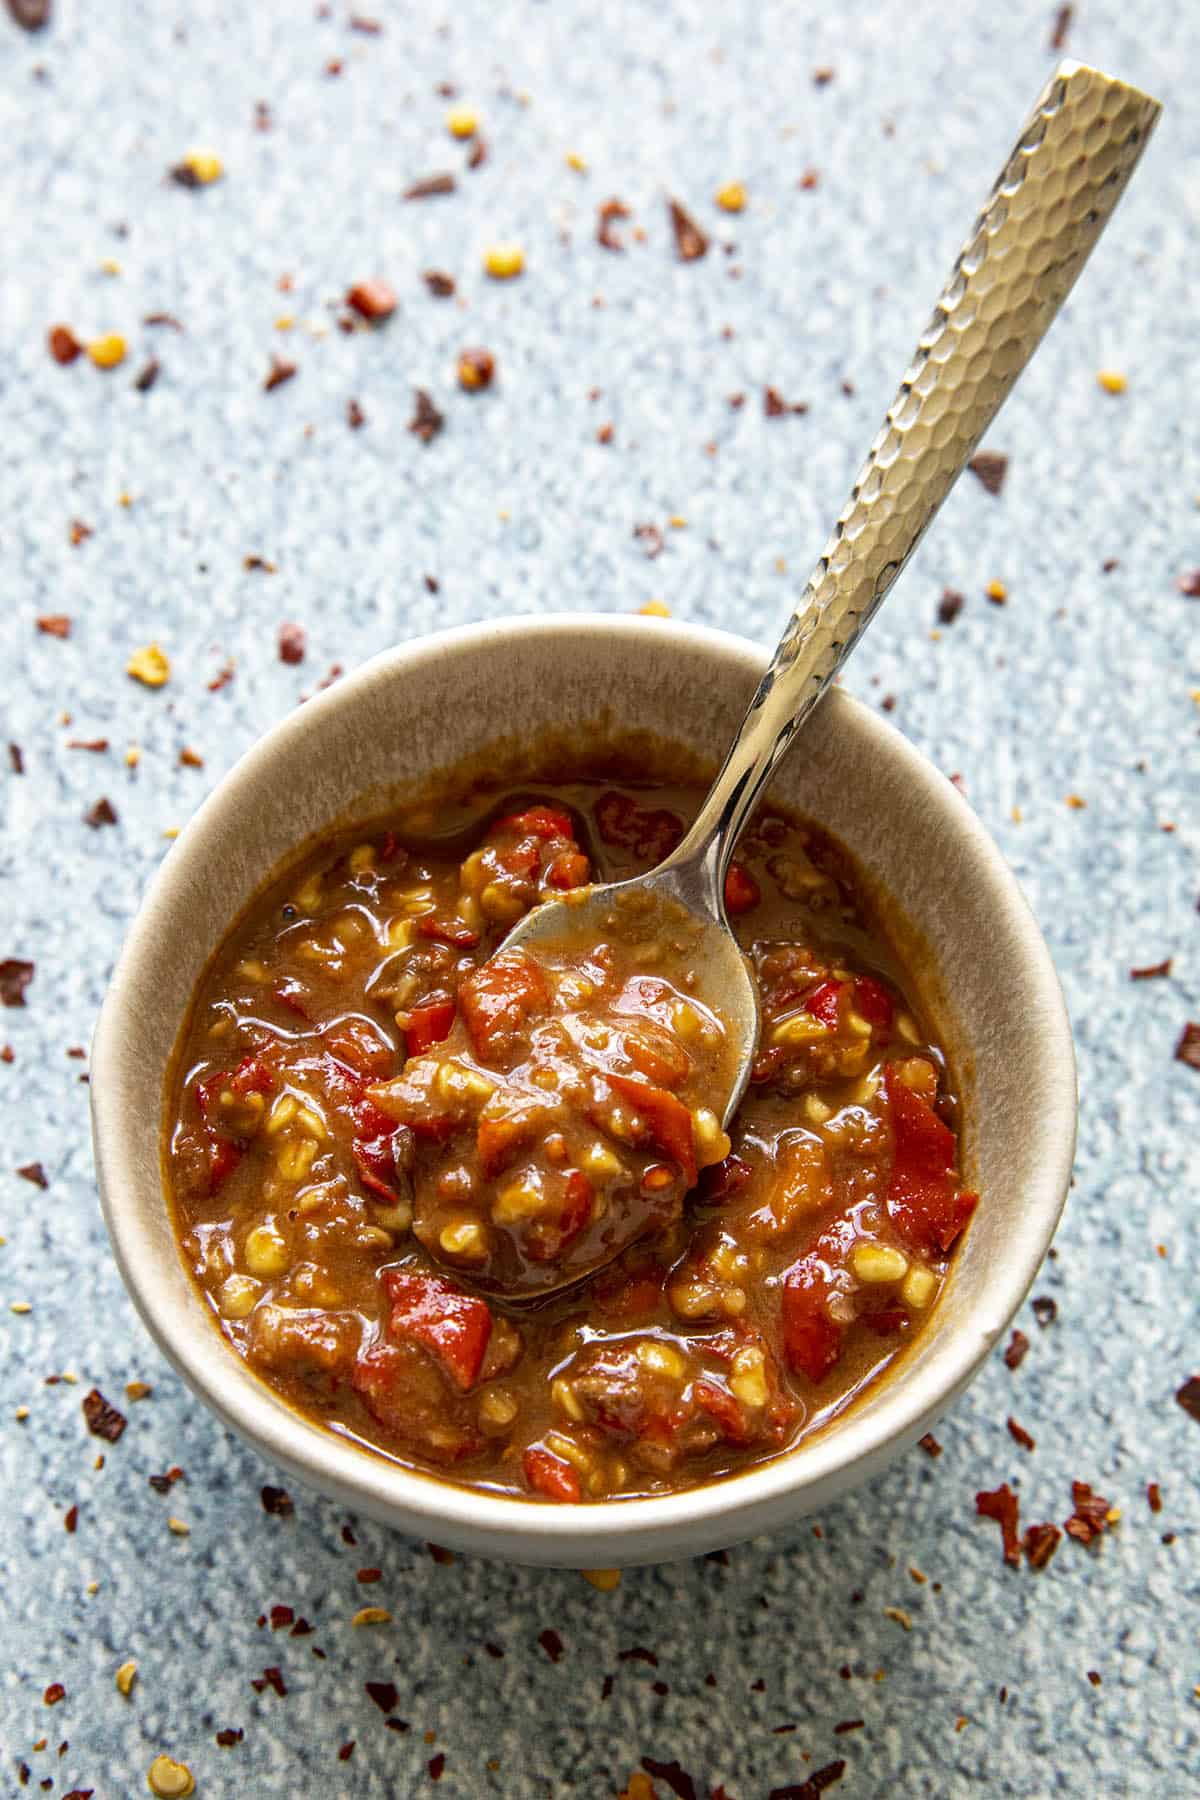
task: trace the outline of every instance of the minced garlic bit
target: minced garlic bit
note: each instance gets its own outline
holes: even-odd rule
[[[488,247],[484,252],[483,265],[487,274],[494,279],[501,280],[517,277],[524,271],[524,253],[522,247],[514,242],[501,242]]]
[[[744,185],[740,182],[734,181],[725,184],[716,191],[715,199],[718,207],[729,213],[739,213],[745,208],[747,195]]]
[[[162,1800],[184,1800],[195,1792],[194,1777],[186,1764],[177,1762],[165,1754],[160,1754],[152,1763],[147,1773],[147,1783],[152,1793]]]
[[[137,1662],[131,1659],[122,1664],[117,1670],[115,1676],[115,1683],[118,1690],[122,1695],[128,1697],[132,1690],[137,1673]]]
[[[359,1609],[353,1616],[351,1622],[354,1627],[389,1624],[393,1615],[386,1608],[379,1606],[370,1606]]]
[[[190,1535],[191,1527],[185,1521],[173,1516],[168,1518],[167,1522],[169,1530],[174,1534],[180,1536]]]
[[[1123,373],[1113,370],[1105,369],[1099,371],[1097,375],[1098,386],[1106,393],[1112,395],[1118,395],[1124,393],[1127,388],[1127,378]]]
[[[127,353],[126,341],[120,334],[110,333],[90,341],[87,346],[87,354],[95,366],[102,369],[109,369],[117,367],[124,361]]]
[[[170,663],[164,652],[154,643],[133,652],[127,665],[127,674],[147,687],[160,687],[168,681],[170,674]]]
[[[139,1380],[135,1380],[126,1384],[125,1391],[127,1399],[135,1402],[149,1397],[153,1390],[151,1384]]]
[[[222,179],[224,174],[224,168],[221,160],[214,152],[194,150],[189,152],[183,159],[182,166],[199,185],[210,185]]]
[[[669,607],[662,601],[654,599],[637,608],[639,615],[665,618],[671,616]]]
[[[597,1590],[605,1593],[615,1591],[620,1584],[622,1578],[620,1569],[586,1569],[581,1571],[584,1578]]]
[[[479,123],[477,114],[474,109],[466,106],[457,106],[450,109],[446,116],[446,127],[451,136],[459,140],[468,140],[476,135]]]

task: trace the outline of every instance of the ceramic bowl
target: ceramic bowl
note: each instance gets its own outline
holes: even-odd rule
[[[650,732],[718,761],[765,666],[760,649],[724,633],[669,620],[575,615],[495,621],[418,640],[385,653],[278,723],[224,778],[167,855],[130,930],[95,1032],[91,1091],[96,1162],[105,1216],[121,1273],[150,1333],[200,1399],[277,1469],[401,1530],[459,1548],[523,1562],[602,1568],[696,1554],[788,1523],[831,1502],[910,1448],[962,1391],[1014,1317],[1044,1256],[1063,1206],[1073,1156],[1077,1092],[1070,1029],[1051,959],[1014,878],[963,797],[894,728],[840,690],[828,696],[777,775],[773,794],[825,825],[848,846],[891,902],[910,969],[950,1051],[965,1104],[965,1175],[983,1196],[933,1316],[894,1374],[867,1391],[834,1425],[785,1456],[727,1480],[665,1497],[559,1507],[488,1495],[398,1467],[323,1431],[283,1403],[226,1344],[182,1264],[163,1195],[159,1139],[166,1071],[195,983],[232,920],[296,846],[325,828],[371,817],[442,769],[549,734]]]

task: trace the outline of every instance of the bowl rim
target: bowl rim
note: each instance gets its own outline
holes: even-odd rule
[[[1045,1149],[1004,1257],[992,1272],[985,1306],[976,1301],[931,1364],[887,1385],[870,1414],[852,1409],[798,1449],[721,1480],[662,1496],[557,1507],[473,1489],[391,1462],[306,1419],[275,1394],[222,1339],[212,1320],[201,1320],[210,1341],[189,1330],[180,1341],[178,1311],[153,1277],[162,1246],[143,1202],[147,1177],[123,1151],[122,1114],[132,1095],[120,1044],[136,1024],[139,971],[149,940],[171,922],[186,891],[186,870],[220,838],[222,816],[235,787],[270,775],[270,763],[299,754],[316,718],[354,705],[368,689],[448,657],[477,653],[499,640],[610,638],[632,650],[648,631],[709,653],[725,674],[758,679],[768,659],[760,647],[734,634],[687,621],[601,613],[556,613],[493,619],[439,631],[387,649],[266,730],[222,777],[156,869],[127,932],[94,1030],[90,1095],[95,1161],[104,1217],[121,1276],[150,1335],[195,1393],[256,1449],[301,1479],[403,1529],[520,1560],[569,1561],[587,1546],[619,1561],[623,1539],[633,1561],[735,1541],[784,1516],[800,1516],[808,1495],[834,1499],[921,1436],[969,1382],[1029,1292],[1065,1205],[1075,1146],[1077,1099],[1074,1050],[1064,997],[1048,950],[1015,876],[975,813],[933,764],[888,721],[839,688],[824,703],[845,711],[849,725],[916,790],[916,801],[937,808],[974,861],[1019,943],[1026,979],[1039,990],[1044,1087],[1036,1127]],[[161,1114],[161,1082],[155,1092],[156,1119]],[[154,1168],[154,1189],[162,1195],[161,1172]]]

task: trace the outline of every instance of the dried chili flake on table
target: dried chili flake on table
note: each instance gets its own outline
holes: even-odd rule
[[[175,316],[167,312],[159,311],[145,315],[142,322],[147,327],[168,327],[182,333],[185,328]]]
[[[1194,1069],[1200,1069],[1200,1024],[1190,1021],[1185,1023],[1174,1052],[1175,1059]]]
[[[564,1643],[559,1633],[552,1628],[548,1628],[539,1633],[538,1642],[552,1663],[558,1663],[564,1651]]]
[[[977,1492],[975,1498],[977,1515],[994,1519],[1001,1527],[1004,1561],[1011,1565],[1018,1566],[1021,1558],[1021,1547],[1018,1529],[1019,1517],[1019,1499],[1005,1482],[997,1490]]]
[[[20,776],[24,774],[24,759],[21,746],[11,741],[8,745],[8,751],[11,769],[15,775]]]
[[[276,1666],[271,1666],[263,1669],[261,1677],[251,1678],[251,1684],[257,1692],[262,1693],[269,1685],[280,1698],[286,1697],[288,1690],[280,1668]]]
[[[1152,1513],[1157,1514],[1162,1511],[1163,1503],[1160,1484],[1153,1481],[1147,1484],[1146,1492],[1147,1502]]]
[[[64,1529],[70,1534],[74,1534],[77,1529],[79,1513],[77,1504],[73,1504],[64,1515]]]
[[[389,318],[398,306],[397,294],[390,284],[379,278],[372,278],[357,283],[350,287],[345,296],[346,303],[365,320],[378,323]]]
[[[1104,1497],[1095,1493],[1088,1482],[1072,1481],[1073,1514],[1063,1523],[1067,1535],[1088,1546],[1102,1535],[1111,1523],[1111,1503]]]
[[[76,547],[94,535],[94,529],[84,521],[76,518],[70,521],[68,534],[71,545]]]
[[[355,430],[361,429],[367,423],[367,415],[358,400],[352,397],[347,402],[346,413],[347,423],[350,429]]]
[[[1030,1347],[1030,1341],[1026,1335],[1018,1329],[1014,1329],[1007,1347],[1004,1352],[1003,1357],[1005,1364],[1010,1370],[1015,1371],[1023,1361]]]
[[[197,751],[185,746],[179,751],[179,762],[180,766],[199,769],[204,767],[204,759]]]
[[[39,1160],[17,1167],[15,1172],[20,1176],[34,1185],[44,1190],[50,1186],[43,1166]]]
[[[215,1740],[218,1746],[225,1748],[233,1747],[242,1742],[244,1738],[244,1728],[222,1728],[215,1733]]]
[[[360,1584],[367,1585],[374,1584],[382,1580],[383,1572],[379,1567],[363,1567],[356,1572],[356,1581]]]
[[[101,737],[96,739],[88,740],[73,739],[68,741],[65,747],[69,750],[83,751],[93,753],[105,753],[109,748],[109,739]]]
[[[399,1698],[398,1689],[392,1681],[369,1681],[363,1684],[367,1695],[384,1714],[393,1713]]]
[[[262,384],[264,392],[270,392],[289,381],[298,373],[298,364],[272,353],[269,370]]]
[[[149,392],[155,385],[161,372],[161,364],[158,358],[150,357],[142,367],[132,384],[135,390],[142,393]]]
[[[663,1781],[680,1800],[697,1800],[697,1791],[693,1779],[681,1766],[677,1760],[661,1761],[649,1756],[642,1756],[641,1763],[643,1770],[653,1778]]]
[[[925,1433],[919,1440],[919,1445],[932,1459],[941,1455],[943,1447],[932,1433]]]
[[[647,558],[653,559],[660,555],[664,547],[665,540],[662,532],[658,526],[649,522],[634,524],[633,537],[641,546]]]
[[[294,622],[285,622],[279,626],[278,641],[278,649],[279,659],[286,664],[298,664],[304,660],[306,649],[306,632],[303,626]]]
[[[1062,1533],[1056,1524],[1049,1522],[1028,1525],[1022,1540],[1022,1546],[1030,1566],[1036,1570],[1043,1569],[1053,1556],[1062,1537]]]
[[[668,199],[667,204],[677,257],[684,262],[691,262],[703,258],[709,249],[709,239],[696,222],[677,200]]]
[[[999,495],[1004,485],[1008,466],[1008,456],[999,453],[984,450],[978,452],[969,460],[967,467],[976,476],[988,493],[994,496]]]
[[[294,1609],[286,1604],[276,1604],[271,1606],[269,1613],[269,1624],[272,1631],[283,1629],[293,1624],[295,1618]]]
[[[630,210],[620,199],[613,197],[601,203],[597,210],[596,241],[603,247],[611,252],[623,253],[625,246],[623,238],[617,234],[613,228],[615,221],[627,219],[631,216]]]
[[[101,797],[83,816],[83,822],[94,829],[114,825],[118,822],[118,814],[107,797]]]
[[[39,615],[35,621],[37,630],[41,634],[64,640],[70,638],[72,627],[72,621],[69,615],[63,614]]]
[[[43,1696],[44,1705],[53,1706],[61,1702],[66,1696],[65,1686],[60,1682],[53,1682],[45,1688]]]
[[[352,14],[348,20],[349,27],[352,31],[367,35],[380,35],[383,31],[383,26],[380,20],[362,15]]]
[[[337,1754],[339,1761],[348,1762],[353,1755],[356,1745],[356,1740],[351,1740],[342,1744],[339,1748]]]
[[[422,277],[429,292],[435,298],[443,299],[452,297],[456,290],[456,285],[453,277],[446,273],[438,270],[426,270]]]
[[[409,432],[417,437],[424,443],[428,444],[442,431],[445,421],[443,413],[437,408],[428,392],[418,387],[414,392],[414,414],[408,425]]]
[[[965,596],[960,592],[948,587],[943,589],[937,610],[937,622],[942,625],[950,625],[957,619],[965,604]]]
[[[427,1768],[431,1781],[436,1782],[440,1779],[445,1767],[446,1758],[444,1752],[438,1752],[428,1761]]]
[[[60,365],[67,366],[74,362],[82,353],[84,346],[69,327],[60,324],[52,327],[48,333],[47,344],[51,357]]]
[[[1176,586],[1179,592],[1187,597],[1200,598],[1200,568],[1180,574],[1177,579]]]
[[[819,1800],[820,1795],[842,1778],[847,1765],[845,1759],[838,1759],[816,1771],[803,1782],[796,1784],[790,1784],[770,1790],[767,1800]]]
[[[833,1729],[835,1735],[844,1735],[865,1727],[865,1719],[858,1718],[840,1722],[834,1725]]]
[[[206,686],[208,692],[213,693],[221,691],[234,679],[237,667],[231,658],[222,667],[213,678],[209,680]]]
[[[807,402],[788,403],[774,386],[767,385],[763,392],[763,406],[764,416],[768,418],[777,418],[790,415],[802,416],[810,410]]]
[[[91,1434],[111,1443],[118,1441],[128,1423],[125,1416],[107,1400],[95,1387],[83,1399],[81,1405],[88,1430]]]
[[[402,197],[406,202],[448,195],[454,192],[457,185],[455,176],[448,172],[440,172],[417,180],[404,191]]]
[[[1055,15],[1048,44],[1050,51],[1061,52],[1065,47],[1069,31],[1073,20],[1074,8],[1072,4],[1064,4],[1059,6]]]
[[[1031,1303],[1032,1310],[1039,1326],[1045,1328],[1054,1323],[1057,1318],[1058,1310],[1057,1302],[1049,1295],[1035,1296]]]
[[[1035,1440],[1011,1415],[1006,1422],[1009,1433],[1016,1443],[1025,1450],[1031,1452],[1035,1449]]]
[[[1169,977],[1171,973],[1174,959],[1169,957],[1159,963],[1130,969],[1129,976],[1131,980],[1138,981]]]
[[[0,1006],[23,1006],[25,1002],[25,990],[34,976],[34,965],[24,962],[17,956],[6,956],[0,965]]]
[[[1175,1394],[1175,1400],[1191,1418],[1200,1424],[1200,1376],[1193,1375],[1181,1385]]]

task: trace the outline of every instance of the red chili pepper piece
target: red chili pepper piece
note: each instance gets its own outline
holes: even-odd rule
[[[521,812],[498,819],[492,828],[494,832],[509,831],[519,835],[531,835],[548,839],[563,838],[575,840],[575,828],[572,819],[565,811],[543,805],[535,805]]]
[[[749,1182],[753,1172],[750,1165],[734,1153],[730,1153],[722,1162],[708,1166],[700,1175],[699,1190],[702,1200],[714,1202],[728,1197],[742,1190]]]
[[[564,851],[555,856],[546,869],[545,878],[546,884],[560,891],[571,890],[587,884],[591,875],[589,859],[580,851]]]
[[[785,1357],[790,1368],[816,1384],[834,1367],[840,1356],[843,1328],[829,1314],[828,1303],[832,1288],[829,1264],[817,1248],[802,1257],[785,1272],[782,1290],[782,1319]]]
[[[611,1087],[638,1112],[645,1121],[654,1143],[681,1168],[689,1188],[695,1184],[697,1171],[691,1114],[682,1103],[665,1089],[618,1074],[609,1074],[608,1079]]]
[[[582,1491],[578,1473],[569,1463],[560,1459],[540,1445],[532,1445],[525,1450],[523,1457],[523,1470],[529,1487],[552,1501],[578,1504],[582,1499]]]
[[[389,1201],[394,1201],[397,1195],[394,1141],[397,1123],[381,1112],[368,1098],[355,1103],[351,1109],[355,1127],[352,1151],[361,1179],[366,1187]]]
[[[420,1055],[448,1036],[454,1022],[456,1007],[453,999],[429,1000],[409,1012],[409,1022],[405,1030],[405,1044],[408,1057]]]
[[[276,1084],[275,1073],[263,1059],[254,1055],[247,1055],[228,1081],[229,1090],[242,1099],[252,1093],[264,1095],[273,1092]]]
[[[726,1438],[732,1443],[743,1444],[748,1441],[748,1433],[742,1412],[732,1394],[715,1382],[703,1377],[693,1382],[691,1392],[694,1403],[711,1416],[717,1422]]]
[[[214,1196],[241,1162],[243,1154],[241,1147],[232,1139],[209,1130],[209,1193]]]
[[[460,1390],[467,1391],[478,1377],[492,1329],[492,1316],[484,1300],[467,1294],[440,1277],[399,1269],[384,1270],[381,1281],[392,1308],[387,1329],[392,1339],[417,1341],[434,1351]]]
[[[498,1117],[481,1116],[476,1132],[476,1145],[482,1173],[487,1179],[500,1173],[510,1164],[517,1152],[532,1140],[542,1126],[532,1109],[524,1112],[515,1111]]]
[[[330,1055],[360,1082],[370,1078],[378,1079],[392,1072],[395,1064],[394,1049],[369,1022],[359,1017],[349,1016],[339,1021],[324,1033],[324,1041]]]
[[[859,1015],[872,1026],[881,1042],[887,1042],[890,1037],[893,1025],[895,1008],[892,994],[884,985],[871,977],[859,976],[854,979],[854,1006]]]
[[[955,1166],[957,1148],[954,1136],[932,1109],[894,1074],[894,1064],[884,1068],[883,1082],[893,1139],[893,1163],[887,1190],[887,1210],[898,1231],[913,1248],[931,1254],[948,1251],[977,1205],[978,1196],[957,1190]]]
[[[761,899],[761,891],[756,879],[741,865],[734,861],[727,872],[724,888],[724,899],[727,912],[735,916],[746,912],[758,905]]]
[[[804,1002],[805,1010],[831,1030],[837,1030],[840,1020],[840,1008],[841,996],[848,983],[830,979],[821,983],[809,993]]]
[[[458,918],[442,918],[435,914],[426,914],[417,919],[416,928],[418,935],[455,948],[468,949],[477,947],[480,941],[480,934]]]
[[[488,962],[468,972],[459,988],[459,1001],[466,1026],[477,1055],[484,1061],[509,1055],[515,1049],[529,1019],[549,1005],[549,993],[544,974],[537,964],[520,952],[499,953]]]
[[[560,1237],[560,1246],[573,1238],[591,1222],[595,1193],[591,1183],[581,1170],[570,1170],[566,1175],[564,1201],[559,1215],[558,1226]]]

